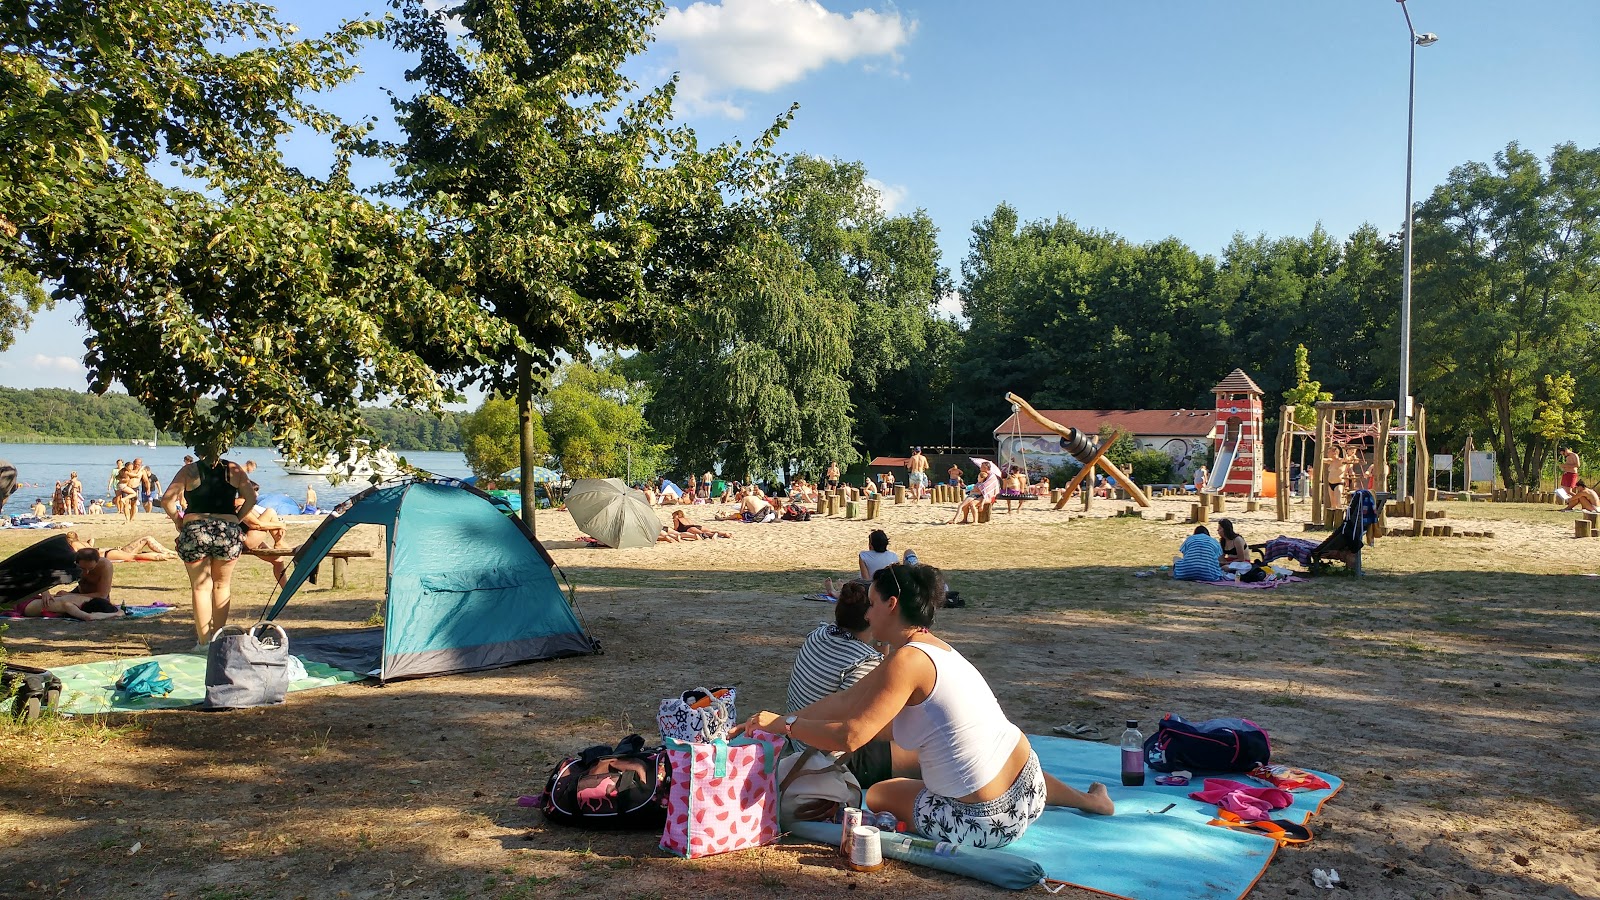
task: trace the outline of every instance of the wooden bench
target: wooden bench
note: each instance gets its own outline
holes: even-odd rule
[[[345,573],[347,560],[351,558],[370,558],[374,555],[372,550],[330,550],[324,556],[333,560],[333,578],[332,587],[337,590],[346,586]],[[259,550],[245,551],[252,555],[268,560],[294,556],[296,550],[291,548],[264,548]],[[312,578],[313,584],[315,579],[314,574]]]

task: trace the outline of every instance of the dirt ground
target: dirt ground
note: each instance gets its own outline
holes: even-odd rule
[[[832,609],[800,598],[828,576],[848,576],[871,525],[839,519],[727,527],[734,539],[625,551],[583,549],[567,514],[541,512],[536,528],[577,590],[582,614],[605,654],[457,676],[295,693],[283,707],[225,713],[167,712],[0,727],[0,897],[304,898],[747,897],[868,891],[881,898],[1004,894],[980,883],[892,862],[878,874],[848,872],[828,848],[798,842],[693,862],[669,857],[651,834],[605,835],[549,826],[514,800],[539,790],[553,762],[571,751],[638,731],[653,739],[658,698],[701,684],[736,683],[742,711],[780,707],[792,658],[803,636]],[[982,526],[938,526],[951,509],[886,505],[882,522],[894,544],[941,568],[970,605],[941,613],[935,629],[983,670],[1012,719],[1032,734],[1073,719],[1111,726],[1126,718],[1249,716],[1272,732],[1275,760],[1335,772],[1348,784],[1311,823],[1316,841],[1280,852],[1250,896],[1266,900],[1314,896],[1311,869],[1335,867],[1358,898],[1600,898],[1600,598],[1600,539],[1574,540],[1570,516],[1528,505],[1443,504],[1454,524],[1494,530],[1495,539],[1385,538],[1366,554],[1366,578],[1332,577],[1262,592],[1173,583],[1160,569],[1190,527],[1162,519],[1188,503],[1161,500],[1142,518],[1111,518],[1122,505],[1100,501],[1091,513],[1029,508]],[[159,619],[90,624],[35,620],[13,624],[2,639],[14,662],[47,666],[191,647],[187,584],[178,563],[119,564],[116,591],[125,602],[170,601],[180,610]],[[352,561],[347,589],[307,588],[281,619],[293,636],[360,624],[375,613],[384,581],[382,557]],[[234,619],[254,620],[272,593],[267,565],[246,560],[239,569]],[[145,533],[173,535],[161,516],[126,525],[99,521],[79,529],[109,547]],[[1262,513],[1234,515],[1250,542],[1301,530]],[[39,539],[39,533],[0,532],[0,555]],[[345,540],[376,547],[381,533],[369,528]],[[315,523],[294,521],[294,541]]]

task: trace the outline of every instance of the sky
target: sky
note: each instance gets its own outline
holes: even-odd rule
[[[958,279],[972,227],[1006,202],[1026,221],[1063,217],[1140,242],[1176,237],[1201,253],[1219,254],[1234,235],[1304,236],[1318,225],[1342,237],[1368,222],[1397,233],[1404,214],[1409,36],[1396,0],[1334,0],[1318,3],[1257,0],[989,0],[928,0],[871,6],[852,0],[670,1],[650,52],[629,63],[628,73],[647,86],[680,75],[677,113],[708,143],[754,137],[795,102],[800,110],[776,149],[863,163],[891,214],[925,209],[940,230],[943,262]],[[1558,142],[1600,148],[1600,7],[1592,0],[1407,0],[1416,31],[1437,33],[1438,43],[1418,49],[1413,197],[1419,201],[1458,164],[1489,160],[1512,140],[1543,158]],[[79,311],[65,306],[43,314],[0,359],[0,386],[86,388]],[[385,87],[404,91],[404,57],[375,43],[361,54],[362,76],[320,101],[347,118],[388,115]],[[280,0],[280,17],[315,35],[353,17],[387,9],[377,0]],[[314,147],[290,147],[289,160],[321,174],[327,164]]]

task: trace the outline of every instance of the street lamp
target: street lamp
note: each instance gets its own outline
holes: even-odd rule
[[[1410,61],[1405,189],[1405,222],[1403,236],[1403,279],[1400,324],[1399,391],[1397,414],[1397,429],[1401,431],[1398,456],[1396,495],[1401,498],[1408,496],[1408,468],[1409,436],[1404,432],[1408,429],[1410,385],[1410,345],[1412,278],[1412,168],[1414,133],[1416,47],[1435,44],[1439,36],[1430,32],[1417,34],[1411,22],[1405,0],[1397,0],[1403,11],[1410,40]]]

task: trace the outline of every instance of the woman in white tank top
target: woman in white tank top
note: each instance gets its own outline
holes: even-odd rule
[[[927,837],[979,847],[1000,847],[1016,839],[1047,805],[1068,806],[1091,814],[1110,814],[1114,808],[1103,784],[1094,784],[1083,793],[1043,773],[1024,733],[1008,720],[981,674],[957,651],[930,631],[935,610],[942,605],[946,591],[939,570],[929,566],[897,564],[881,568],[872,580],[867,616],[871,639],[894,648],[886,661],[847,690],[833,694],[787,717],[764,710],[752,716],[742,728],[785,733],[810,746],[829,751],[852,751],[874,739],[891,739],[896,777],[873,785],[866,794],[869,808],[888,812]]]

